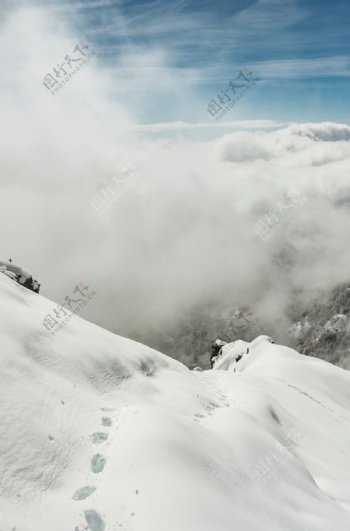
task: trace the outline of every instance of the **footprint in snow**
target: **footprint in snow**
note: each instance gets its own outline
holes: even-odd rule
[[[76,491],[72,497],[73,500],[78,501],[83,500],[90,496],[96,489],[96,487],[92,486],[86,486]]]
[[[92,443],[95,444],[100,444],[107,440],[108,438],[108,433],[100,432],[96,432],[91,435]]]
[[[93,510],[88,510],[84,512],[87,523],[91,531],[104,531],[105,529],[105,524],[100,514]]]
[[[205,409],[209,412],[209,413],[218,408],[220,408],[220,405],[213,402],[210,402],[209,405],[207,405]]]
[[[102,417],[102,425],[106,427],[111,427],[112,425],[112,420],[108,417]]]
[[[91,469],[93,473],[98,473],[102,472],[106,464],[106,460],[104,456],[100,454],[96,454],[92,457],[91,464]]]
[[[201,419],[205,418],[205,416],[201,414],[197,413],[198,414],[194,414],[194,416],[193,420],[198,422]]]
[[[101,411],[106,412],[112,412],[116,410],[114,408],[106,407],[101,407],[101,409],[100,407]]]

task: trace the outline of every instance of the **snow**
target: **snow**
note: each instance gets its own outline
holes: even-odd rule
[[[0,393],[1,426],[0,449],[0,531],[53,531],[89,529],[95,531],[316,531],[345,531],[350,528],[350,456],[349,433],[350,376],[348,372],[318,359],[303,356],[289,348],[273,344],[268,336],[261,336],[250,343],[238,341],[225,346],[223,354],[211,371],[191,371],[178,362],[145,346],[115,335],[76,316],[52,338],[42,322],[57,305],[0,275],[0,328],[1,350]]]
[[[289,328],[288,333],[292,336],[297,339],[299,339],[303,338],[310,329],[311,325],[307,317],[302,320],[303,321],[298,321],[295,323]]]
[[[325,325],[325,331],[329,333],[336,334],[341,332],[345,332],[347,327],[347,316],[344,314],[335,314]]]
[[[22,285],[24,283],[26,279],[30,277],[29,273],[25,272],[22,268],[12,263],[4,261],[0,261],[0,266],[2,270],[4,269],[17,275],[21,280]]]

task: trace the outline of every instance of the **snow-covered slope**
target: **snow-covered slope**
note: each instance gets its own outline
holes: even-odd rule
[[[227,347],[227,352],[212,371],[196,372],[149,348],[114,335],[76,316],[52,338],[45,328],[42,321],[57,305],[29,291],[0,274],[0,342],[1,348],[0,393],[1,432],[0,443],[0,531],[63,531],[89,529],[93,531],[311,531],[345,531],[350,529],[350,373],[320,360],[305,357],[288,348],[272,344],[263,335],[251,343],[240,342]],[[235,360],[240,352],[244,356],[237,364]]]

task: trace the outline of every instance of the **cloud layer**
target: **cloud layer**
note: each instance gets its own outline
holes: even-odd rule
[[[73,36],[72,28],[51,17],[46,10],[22,8],[2,20],[0,44],[11,52],[2,56],[1,104],[1,137],[0,156],[1,184],[0,211],[3,259],[12,258],[34,274],[43,283],[43,294],[61,303],[78,281],[85,281],[98,293],[85,312],[85,316],[115,332],[134,336],[173,325],[201,304],[212,303],[254,306],[256,312],[273,320],[283,320],[287,307],[297,292],[307,297],[349,279],[349,225],[350,187],[348,175],[350,156],[350,129],[347,125],[330,123],[280,125],[275,122],[256,122],[252,131],[246,123],[233,125],[226,135],[219,124],[209,139],[201,126],[143,126],[135,112],[134,95],[125,101],[126,78],[122,77],[118,86],[118,73],[100,65],[97,56],[53,97],[42,84],[43,77],[56,66],[84,35]],[[135,65],[151,59],[164,66],[168,59],[158,51],[138,50],[138,54],[119,58],[118,66],[132,60]],[[154,73],[138,78],[138,105],[146,104]],[[158,86],[170,87],[176,104],[182,81],[167,76],[157,78]],[[96,203],[98,197],[105,199],[103,208]]]

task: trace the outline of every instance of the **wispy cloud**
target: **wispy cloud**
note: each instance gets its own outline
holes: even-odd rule
[[[217,129],[240,130],[259,129],[263,130],[268,129],[277,129],[290,124],[287,122],[280,122],[273,120],[244,120],[240,121],[224,122],[202,123],[170,122],[166,123],[167,122],[148,124],[140,124],[131,128],[135,130],[147,132],[161,132],[185,130],[198,129]]]
[[[342,77],[350,77],[350,58],[347,56],[329,56],[309,59],[286,59],[262,61],[250,65],[254,72],[261,76],[262,79],[300,78],[321,77],[325,77],[329,78],[333,76]]]

